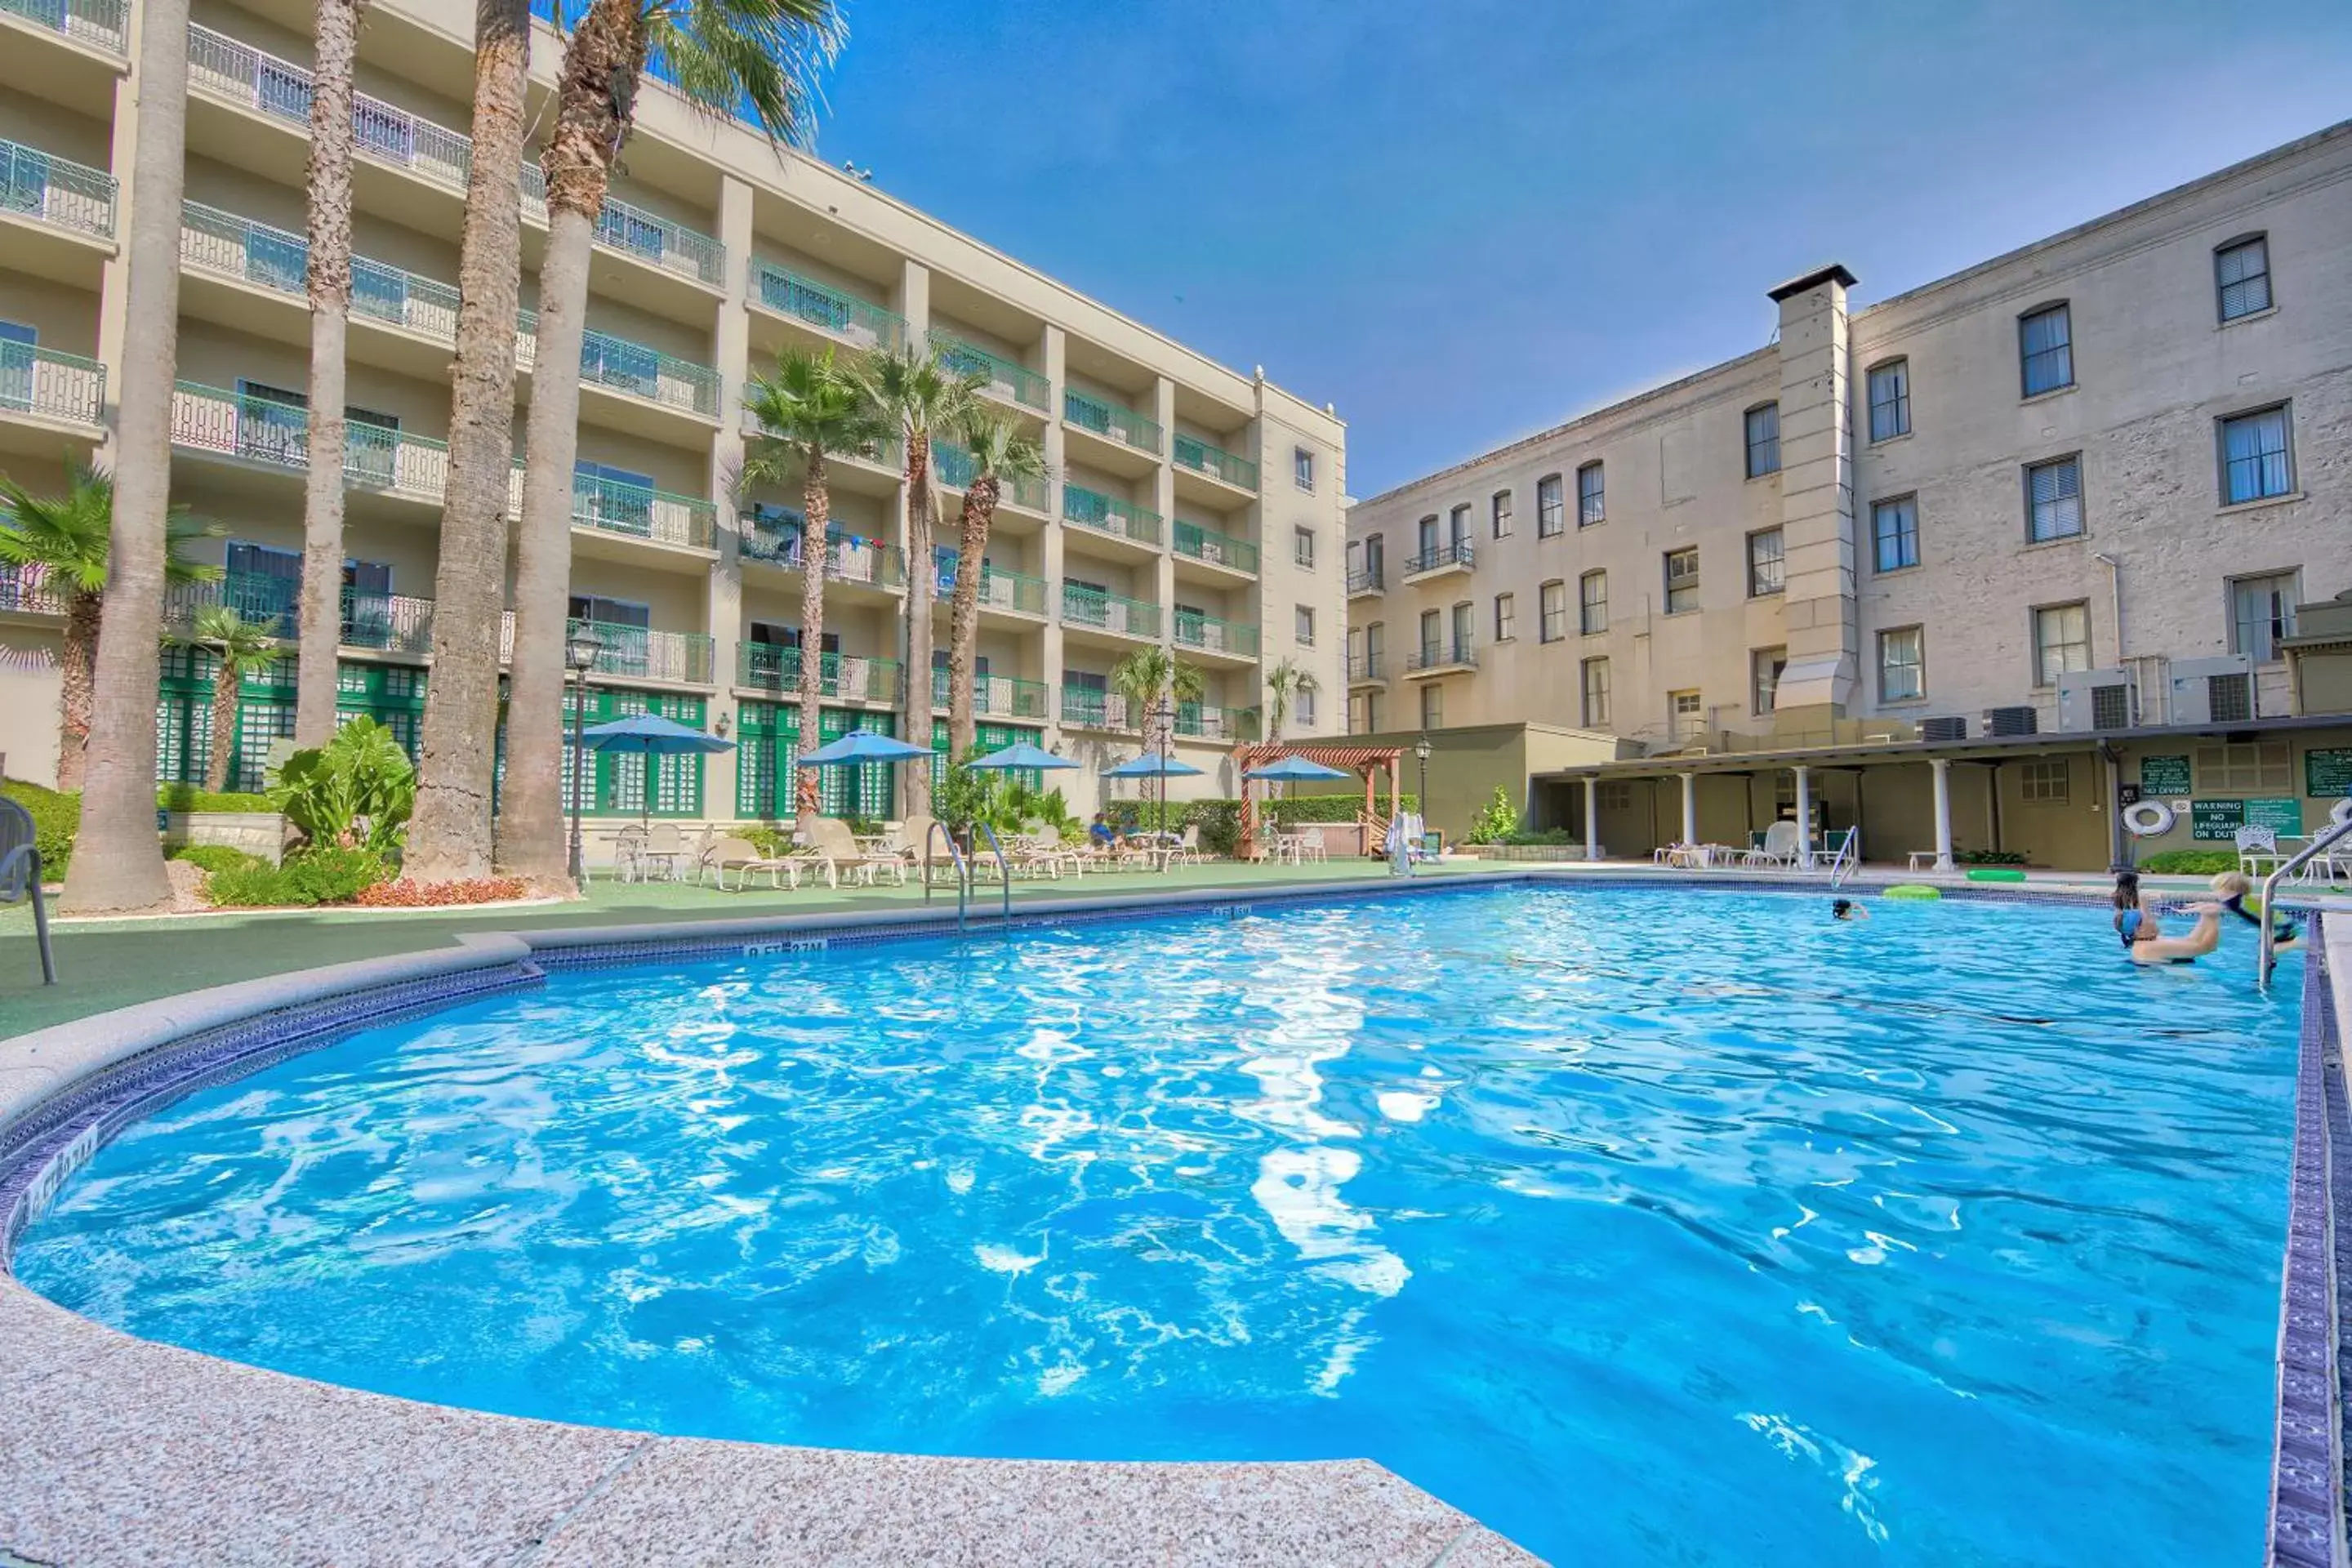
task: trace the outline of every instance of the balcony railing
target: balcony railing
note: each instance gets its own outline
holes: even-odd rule
[[[173,445],[299,472],[309,468],[308,409],[259,396],[184,382],[175,384],[173,406]],[[447,474],[447,454],[445,443],[354,419],[347,420],[343,470],[347,485],[433,500],[442,499]]]
[[[105,399],[106,369],[94,361],[11,340],[0,341],[0,408],[96,426],[100,420]]]
[[[943,363],[956,374],[982,374],[988,378],[983,393],[1043,413],[1050,409],[1050,384],[1045,375],[948,332],[935,329],[929,333],[929,343]]]
[[[431,647],[434,600],[398,595],[363,592],[346,586],[341,593],[340,640],[343,646],[418,657],[429,654]]]
[[[1161,426],[1137,411],[1073,389],[1065,389],[1064,417],[1067,423],[1140,450],[1158,454],[1161,445]]]
[[[44,28],[96,46],[119,56],[127,53],[127,0],[0,0],[0,9]]]
[[[1061,693],[1061,717],[1063,724],[1080,728],[1125,733],[1139,732],[1140,725],[1129,720],[1129,701],[1123,694],[1066,685]]]
[[[1171,457],[1175,464],[1253,492],[1258,489],[1258,466],[1250,460],[1237,456],[1202,440],[1178,433],[1171,442]]]
[[[720,377],[714,367],[691,362],[611,334],[591,330],[583,332],[581,372],[584,383],[712,418],[719,416]],[[524,310],[518,316],[519,346],[529,345],[518,357],[522,368],[531,368],[535,361],[537,312]]]
[[[967,448],[951,442],[935,439],[932,444],[934,465],[940,484],[945,488],[961,491],[968,489],[977,474],[976,459]],[[1043,512],[1046,505],[1046,484],[1042,477],[1024,477],[1007,480],[1000,476],[1000,504],[1010,502],[1034,511]]]
[[[1383,654],[1377,652],[1350,656],[1348,661],[1348,678],[1350,682],[1378,682],[1385,679]]]
[[[653,629],[620,624],[573,618],[567,621],[567,638],[591,633],[602,646],[593,668],[598,674],[704,685],[711,683],[713,641],[709,635]]]
[[[1067,583],[1063,584],[1062,617],[1065,624],[1147,638],[1157,638],[1160,629],[1160,611],[1158,605]]]
[[[1102,532],[1155,546],[1161,542],[1163,521],[1159,513],[1079,486],[1066,483],[1063,488],[1063,517],[1066,521]]]
[[[188,64],[189,86],[307,129],[310,119],[313,76],[307,68],[257,50],[223,34],[192,23],[189,29]],[[461,194],[467,189],[473,144],[467,135],[424,120],[365,94],[354,94],[352,111],[355,149],[361,154],[400,167],[424,180]]]
[[[1477,663],[1475,647],[1469,639],[1465,638],[1447,643],[1427,644],[1409,651],[1406,668],[1410,672],[1459,667],[1475,668]]]
[[[884,308],[772,263],[753,259],[751,281],[754,300],[765,308],[796,319],[858,349],[901,348],[907,341],[907,323],[902,317]]]
[[[242,619],[264,626],[271,637],[292,640],[298,632],[299,584],[298,579],[251,573],[228,573],[208,582],[173,584],[165,591],[163,619],[166,628],[183,634],[192,626],[199,611],[221,605],[234,610]]]
[[[1223,741],[1255,741],[1258,734],[1258,710],[1254,708],[1224,708],[1191,704],[1178,704],[1174,720],[1175,733],[1181,737]]]
[[[1374,566],[1349,572],[1347,575],[1346,590],[1350,596],[1384,592],[1384,573],[1381,567]]]
[[[111,238],[114,235],[118,184],[110,174],[0,138],[0,209],[60,228]]]
[[[826,579],[895,589],[904,584],[903,552],[897,547],[871,539],[856,539],[835,531],[825,553]],[[763,525],[746,516],[741,524],[740,552],[744,558],[798,571],[803,567],[803,535],[796,520],[780,529]]]
[[[1044,720],[1046,715],[1046,688],[1042,681],[981,674],[974,679],[974,712],[986,717]],[[945,710],[950,704],[950,672],[944,668],[933,669],[933,706]]]
[[[20,566],[0,565],[0,612],[53,615],[65,615],[68,595],[51,583],[46,568],[38,563]]]
[[[1042,616],[1046,612],[1046,583],[1042,579],[1004,570],[991,564],[983,567],[980,589],[980,603],[984,607],[1022,614]]]
[[[608,196],[603,205],[593,234],[593,244],[713,287],[722,287],[726,270],[724,246],[715,237]],[[526,163],[523,181],[526,206],[545,205],[544,174],[538,165]]]
[[[832,653],[821,655],[818,673],[821,695],[827,698],[892,703],[898,698],[900,663],[896,660]],[[802,649],[767,643],[745,642],[739,645],[739,683],[746,687],[789,696],[797,691],[802,672]]]
[[[1260,567],[1260,548],[1254,542],[1180,520],[1172,525],[1171,547],[1176,553],[1207,563],[1254,574]]]
[[[1180,646],[1209,652],[1247,656],[1255,656],[1260,648],[1259,626],[1179,610],[1174,617],[1174,641]]]
[[[1451,543],[1436,546],[1410,557],[1405,563],[1404,572],[1407,577],[1454,567],[1469,568],[1475,566],[1475,550],[1469,541],[1458,541]]]
[[[574,474],[573,525],[664,543],[706,549],[714,548],[716,507],[709,500],[619,482],[586,474]],[[511,502],[520,515],[522,469],[519,462],[512,479]]]

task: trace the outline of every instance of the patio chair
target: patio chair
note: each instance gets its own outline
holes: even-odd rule
[[[665,879],[677,880],[681,874],[681,862],[688,858],[688,848],[682,830],[675,822],[660,822],[650,825],[638,853],[646,879],[650,879],[656,863],[660,866]]]
[[[646,867],[643,855],[649,830],[642,824],[627,824],[615,830],[613,837],[614,855],[614,874],[615,879],[624,882],[643,879]]]
[[[1310,826],[1300,829],[1300,854],[1302,860],[1310,859],[1319,862],[1328,862],[1328,847],[1321,827]]]
[[[1067,868],[1074,877],[1083,877],[1085,857],[1076,847],[1065,843],[1058,825],[1042,823],[1027,838],[1032,853],[1042,858],[1049,858],[1055,868],[1054,874],[1058,878],[1061,869]]]
[[[37,945],[45,984],[55,984],[57,980],[46,906],[41,890],[42,870],[35,822],[28,809],[15,800],[0,796],[0,904],[30,901],[33,910]]]
[[[1802,846],[1801,826],[1791,818],[1773,822],[1764,832],[1760,846],[1743,856],[1743,864],[1750,868],[1759,867],[1788,868],[1795,864]]]
[[[879,875],[887,873],[898,886],[907,883],[907,863],[902,856],[893,853],[860,850],[846,823],[835,818],[817,817],[808,826],[810,847],[831,864],[836,881],[840,873],[846,871],[854,882],[875,886]]]
[[[1201,847],[1200,829],[1198,824],[1187,824],[1177,840],[1163,850],[1166,864],[1198,865],[1203,863],[1204,856]]]
[[[719,890],[728,890],[727,873],[731,868],[739,874],[734,890],[745,890],[752,875],[764,871],[770,876],[772,888],[788,885],[797,890],[801,868],[810,862],[800,857],[770,857],[747,839],[738,837],[716,837],[702,857],[698,880],[706,873],[715,872]]]
[[[2279,848],[2275,828],[2268,826],[2251,825],[2239,827],[2234,835],[2240,871],[2251,879],[2258,880],[2264,877],[2284,858]]]

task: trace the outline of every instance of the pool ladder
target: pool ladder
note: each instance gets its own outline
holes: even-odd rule
[[[2273,916],[2273,898],[2278,885],[2284,879],[2352,834],[2352,813],[2347,810],[2352,800],[2338,805],[2329,826],[2293,856],[2276,865],[2262,885],[2261,932],[2258,946],[2258,984],[2266,988],[2274,965],[2276,932]]]
[[[944,824],[935,819],[929,824],[919,866],[923,883],[925,904],[930,902],[931,886],[929,848],[931,836],[936,835],[946,844],[956,878],[958,934],[967,931],[969,903],[975,879],[971,858],[966,856]],[[999,866],[1003,887],[1001,929],[1010,932],[1010,864],[992,826],[980,821],[974,826],[986,838]]]

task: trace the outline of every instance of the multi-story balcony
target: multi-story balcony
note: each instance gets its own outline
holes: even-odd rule
[[[1258,490],[1259,476],[1257,463],[1224,450],[1208,441],[1179,433],[1173,437],[1170,450],[1181,483],[1189,476],[1200,476],[1232,489],[1254,494]],[[1230,504],[1240,497],[1225,497],[1223,504]]]
[[[1063,395],[1063,424],[1071,437],[1072,455],[1126,476],[1147,474],[1156,469],[1158,458],[1163,447],[1163,431],[1157,422],[1137,411],[1105,398],[1066,387]]]
[[[955,374],[984,375],[983,395],[1039,415],[1050,411],[1050,383],[1045,375],[944,331],[934,329],[929,334],[929,342],[944,364]]]
[[[1258,626],[1239,623],[1179,609],[1174,617],[1174,641],[1179,647],[1207,654],[1247,659],[1255,658],[1260,648],[1260,633]]]
[[[38,616],[64,616],[68,606],[68,594],[52,582],[45,567],[37,564],[19,565],[0,565],[0,613]]]
[[[1406,584],[1457,573],[1468,575],[1475,568],[1475,551],[1470,542],[1464,540],[1435,546],[1409,557],[1404,564],[1402,582]]]
[[[601,646],[593,668],[594,673],[636,679],[652,679],[681,684],[708,685],[712,681],[713,638],[705,634],[660,630],[616,623],[573,618],[567,621],[567,638],[593,636]]]
[[[584,474],[574,474],[572,525],[622,537],[703,550],[714,549],[716,507],[709,500]],[[518,464],[512,483],[512,502],[520,514],[523,468]]]
[[[128,0],[0,0],[0,11],[15,21],[25,22],[119,57],[127,55]]]
[[[968,489],[977,472],[976,460],[969,449],[955,443],[934,439],[931,449],[940,484],[950,490],[961,491]],[[1024,477],[1007,480],[1000,477],[999,509],[1009,505],[1043,516],[1047,509],[1047,486],[1043,477]]]
[[[721,379],[715,367],[692,362],[593,329],[583,333],[581,371],[583,385],[620,393],[714,421],[718,418]],[[537,313],[525,310],[519,315],[519,346],[530,344],[520,359],[520,369],[532,369],[535,354]]]
[[[823,557],[825,580],[892,591],[903,587],[905,580],[903,551],[875,540],[856,539],[835,530]],[[742,521],[739,545],[743,559],[798,572],[803,568],[803,538],[799,512],[785,510],[782,526],[746,516]]]
[[[1130,703],[1127,697],[1119,693],[1066,684],[1061,692],[1061,721],[1066,727],[1127,734],[1139,733],[1141,725],[1129,717]]]
[[[98,436],[105,400],[106,368],[97,362],[16,341],[0,341],[0,421],[19,415],[28,426],[67,425],[86,440]]]
[[[977,598],[981,608],[1026,616],[1044,616],[1046,609],[1046,584],[1044,580],[983,563]],[[938,561],[934,584],[936,599],[943,605],[953,589],[959,565],[953,552],[942,552]]]
[[[1351,571],[1347,574],[1346,590],[1349,600],[1380,595],[1384,592],[1384,569],[1378,564]]]
[[[247,394],[184,382],[175,384],[171,415],[173,446],[253,465],[297,473],[306,472],[310,465],[308,409]],[[443,442],[352,419],[347,422],[343,470],[347,486],[433,504],[441,500],[447,475],[447,451]]]
[[[74,235],[111,241],[115,233],[118,184],[109,173],[0,138],[0,215],[25,225],[36,225]]]
[[[1148,640],[1159,637],[1161,623],[1159,605],[1065,582],[1062,595],[1062,621],[1066,626]]]
[[[898,700],[901,664],[897,660],[836,653],[821,655],[818,671],[821,696],[832,700],[889,703]],[[801,648],[749,641],[739,644],[738,683],[744,688],[789,696],[797,692],[803,670]]]
[[[1066,483],[1063,488],[1063,521],[1098,533],[1156,549],[1162,540],[1162,519],[1160,513],[1080,486]]]
[[[1384,655],[1379,652],[1350,655],[1347,664],[1348,679],[1351,686],[1370,686],[1385,684],[1387,678]]]
[[[1180,520],[1174,521],[1171,533],[1171,549],[1180,557],[1243,574],[1256,574],[1260,566],[1260,548],[1250,541]]]
[[[1423,679],[1452,672],[1474,670],[1477,668],[1476,654],[1471,639],[1465,637],[1446,642],[1428,643],[1409,651],[1405,669],[1407,679]]]
[[[901,348],[907,341],[907,323],[902,316],[847,292],[756,258],[751,261],[751,299],[754,305],[814,331],[820,338],[860,350]]]
[[[975,712],[983,717],[1043,721],[1047,717],[1046,688],[1042,681],[990,675],[976,675],[974,681]],[[944,710],[950,707],[950,672],[942,668],[933,670],[933,707]]]
[[[341,642],[345,647],[419,658],[430,653],[434,603],[431,599],[393,594],[362,592],[347,586],[342,590]]]
[[[723,289],[727,264],[723,244],[713,237],[608,195],[604,200],[593,235],[595,246],[715,289]],[[525,163],[520,177],[525,216],[544,226],[547,220],[545,176],[539,164]]]
[[[1182,738],[1229,742],[1255,741],[1259,733],[1259,712],[1255,708],[1227,708],[1180,702],[1175,709],[1174,733]]]

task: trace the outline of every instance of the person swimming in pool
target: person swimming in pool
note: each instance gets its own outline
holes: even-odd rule
[[[2126,952],[2131,949],[2145,917],[2141,909],[2138,872],[2126,869],[2118,872],[2112,900],[2114,910],[2113,925]]]
[[[1851,899],[1838,898],[1832,903],[1832,919],[1839,921],[1865,921],[1870,919],[1869,910]]]
[[[2186,906],[2180,912],[2195,915],[2197,921],[2187,936],[2167,937],[2162,934],[2159,918],[2155,911],[2137,909],[2118,912],[2118,930],[2123,932],[2130,958],[2135,963],[2146,965],[2190,963],[2213,952],[2220,944],[2221,904],[2209,900]]]
[[[2246,908],[2244,900],[2252,889],[2249,879],[2240,871],[2224,871],[2214,875],[2209,886],[2221,899],[2221,907],[2242,921],[2259,929],[2263,926],[2267,910],[2261,916]],[[2299,944],[2299,925],[2291,919],[2281,916],[2274,924],[2274,951],[2290,951]]]

